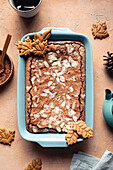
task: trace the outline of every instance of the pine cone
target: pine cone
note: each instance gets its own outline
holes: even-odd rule
[[[105,58],[103,60],[107,62],[103,65],[105,65],[107,70],[109,71],[113,71],[113,53],[107,52],[107,55],[109,56],[102,56]]]

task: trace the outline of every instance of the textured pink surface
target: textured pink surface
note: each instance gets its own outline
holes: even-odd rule
[[[0,0],[0,48],[2,48],[4,42],[7,34],[8,33],[12,34],[12,38],[11,43],[8,50],[8,53],[12,58],[14,62],[15,70],[14,76],[11,82],[4,88],[0,89],[0,128],[4,127],[11,130],[16,129],[15,139],[11,147],[0,144],[0,170],[19,170],[24,169],[27,165],[32,159],[40,157],[43,163],[43,170],[68,170],[70,166],[71,159],[73,154],[79,150],[80,150],[98,157],[101,157],[105,150],[107,149],[113,152],[113,129],[108,126],[105,121],[103,117],[102,111],[102,107],[104,99],[104,92],[105,88],[109,88],[113,91],[113,76],[109,76],[105,70],[103,64],[103,55],[105,55],[107,51],[113,52],[113,0],[70,0],[43,0],[41,8],[39,14],[33,18],[29,19],[24,19],[18,16],[14,10],[10,6],[7,0]],[[78,143],[68,148],[41,148],[38,144],[26,141],[21,137],[18,131],[17,122],[17,81],[18,54],[15,44],[26,33],[40,31],[44,27],[69,27],[72,31],[85,34],[91,41],[93,54],[94,76],[94,137],[85,141],[81,143]],[[91,24],[101,21],[107,21],[108,31],[110,35],[108,38],[101,40],[94,40],[91,31]]]

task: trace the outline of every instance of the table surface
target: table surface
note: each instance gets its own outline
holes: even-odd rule
[[[0,127],[12,130],[16,130],[15,138],[11,146],[0,144],[0,170],[20,170],[25,168],[32,160],[32,159],[41,158],[43,163],[43,170],[67,170],[69,169],[73,153],[80,151],[78,150],[94,155],[100,158],[106,149],[113,152],[113,129],[108,126],[105,121],[102,112],[102,106],[104,101],[105,91],[106,88],[113,90],[113,76],[107,73],[103,64],[103,55],[106,55],[107,51],[113,52],[113,1],[111,0],[70,0],[43,0],[39,13],[35,17],[28,19],[23,18],[18,16],[18,14],[14,11],[6,0],[0,0],[0,49],[2,49],[7,33],[9,33],[13,36],[7,53],[12,57],[14,64],[15,69],[13,78],[9,84],[0,90]],[[18,51],[15,45],[26,33],[41,31],[40,30],[45,27],[65,27],[70,29],[75,32],[84,34],[89,37],[92,45],[93,56],[94,78],[94,137],[83,142],[75,144],[67,148],[43,148],[36,143],[25,141],[20,135],[18,130],[17,117],[17,80],[18,58]],[[105,39],[100,40],[98,39],[94,39],[91,32],[91,28],[92,24],[101,21],[106,21],[108,27],[108,31],[110,36]]]

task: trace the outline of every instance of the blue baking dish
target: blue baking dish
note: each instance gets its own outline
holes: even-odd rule
[[[68,146],[65,139],[65,134],[53,133],[43,133],[35,134],[31,133],[26,130],[25,110],[25,60],[24,58],[19,56],[18,69],[18,74],[17,93],[17,100],[18,120],[18,128],[21,136],[26,140],[36,142],[42,146],[45,147],[68,147]],[[90,41],[85,35],[77,33],[72,32],[70,29],[66,28],[52,28],[52,32],[51,35],[50,40],[56,40],[54,41],[61,40],[66,40],[79,41],[83,43],[85,47],[86,51],[85,53],[86,55],[86,61],[85,59],[86,65],[86,93],[85,112],[85,116],[86,124],[93,129],[93,121],[94,101],[94,94],[93,80],[93,66],[92,53],[92,49]],[[23,40],[28,36],[30,36],[32,39],[35,33],[29,33],[23,37],[21,41],[25,41]],[[50,28],[45,28],[38,32],[37,33],[43,35],[41,34]],[[76,141],[79,142],[85,140],[82,138],[80,138]]]

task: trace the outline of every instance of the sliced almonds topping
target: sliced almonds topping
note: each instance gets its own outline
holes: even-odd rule
[[[67,126],[68,131],[67,129],[67,135],[65,137],[67,144],[70,145],[71,144],[72,146],[72,144],[77,142],[77,139],[81,134],[83,138],[88,138],[93,137],[93,133],[91,128],[86,126],[85,122],[81,121],[78,121],[72,124]]]
[[[47,40],[50,38],[51,34],[51,29],[49,29],[49,30],[43,33],[42,36],[39,34],[35,33],[33,41],[31,40],[29,36],[26,38],[24,42],[19,41],[17,45],[16,43],[17,48],[20,52],[20,56],[26,55],[25,56],[32,54],[31,53],[35,54],[33,55],[41,56],[45,57],[45,55],[48,50],[48,44]]]

